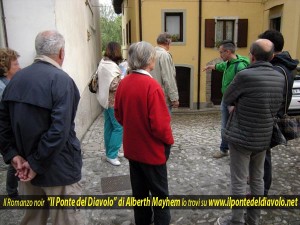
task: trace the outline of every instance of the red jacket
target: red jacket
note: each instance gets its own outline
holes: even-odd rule
[[[165,145],[172,145],[174,141],[170,124],[170,115],[166,105],[164,94],[161,87],[156,80],[147,75],[136,73],[127,75],[120,83],[115,96],[115,116],[118,121],[124,128],[123,139],[123,147],[125,157],[131,160],[153,165],[160,165],[166,163],[165,149]]]

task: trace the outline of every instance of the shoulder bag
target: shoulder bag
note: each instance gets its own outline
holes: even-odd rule
[[[285,76],[286,87],[285,100],[285,108],[284,115],[282,118],[278,118],[277,123],[282,133],[287,141],[290,140],[300,137],[300,117],[298,116],[293,117],[287,115],[288,106],[287,105],[287,95],[289,87],[288,84],[288,80],[287,75],[285,71],[282,67],[278,66],[282,71]]]
[[[88,86],[91,93],[96,93],[98,89],[98,68],[93,74],[90,79]]]

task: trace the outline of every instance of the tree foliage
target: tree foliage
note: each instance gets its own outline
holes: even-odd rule
[[[121,46],[122,42],[122,17],[117,15],[114,11],[112,5],[101,5],[100,10],[100,27],[102,46],[102,51],[104,51],[106,47],[107,44],[112,41],[118,42]]]

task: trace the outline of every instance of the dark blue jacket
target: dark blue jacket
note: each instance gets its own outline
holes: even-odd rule
[[[4,91],[0,113],[0,150],[6,163],[9,163],[15,155],[20,155],[28,161],[31,167],[38,175],[31,181],[33,185],[40,186],[62,186],[72,184],[79,181],[81,178],[82,158],[81,154],[80,143],[76,136],[74,119],[80,97],[78,89],[73,80],[62,70],[49,63],[41,61],[38,61],[18,72],[17,72]]]

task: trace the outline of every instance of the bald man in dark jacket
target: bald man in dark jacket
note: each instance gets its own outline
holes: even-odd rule
[[[235,106],[231,111],[230,118],[225,130],[223,132],[225,137],[229,144],[230,152],[231,188],[232,195],[245,196],[246,190],[247,176],[250,175],[250,189],[253,196],[264,194],[264,184],[263,180],[264,170],[264,162],[266,151],[269,148],[273,129],[274,117],[277,113],[280,107],[282,100],[284,85],[284,78],[279,72],[274,70],[272,64],[269,63],[273,56],[274,48],[271,41],[264,39],[259,39],[251,45],[250,52],[250,57],[251,65],[246,69],[238,73],[233,81],[225,93],[223,99],[227,105]],[[224,218],[220,217],[218,220],[218,225],[237,224],[244,224],[244,214],[243,209],[233,209],[231,218]],[[246,220],[247,224],[259,224],[260,210],[256,209],[248,208]]]

